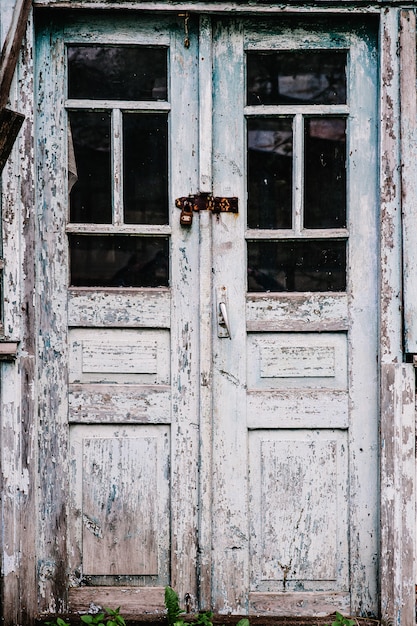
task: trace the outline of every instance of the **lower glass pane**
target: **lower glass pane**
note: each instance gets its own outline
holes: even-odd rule
[[[346,290],[346,240],[264,241],[247,241],[248,269],[248,292],[284,292],[325,291],[342,292]]]
[[[150,287],[169,286],[169,237],[155,237],[91,235],[71,235],[69,237],[70,259],[70,286],[111,287]]]

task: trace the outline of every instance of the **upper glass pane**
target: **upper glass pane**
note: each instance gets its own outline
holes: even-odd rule
[[[168,224],[168,119],[166,114],[130,113],[123,113],[123,169],[124,191],[124,222],[132,224]]]
[[[339,50],[300,50],[298,51],[259,51],[247,53],[247,104],[252,105],[330,104],[346,104],[346,72],[347,52]]]
[[[277,117],[272,119],[264,118],[247,119],[247,133],[248,155],[247,164],[248,198],[247,219],[249,228],[287,229],[292,227],[292,215],[293,141],[292,118]]]
[[[317,117],[303,120],[305,124],[304,141],[305,152],[304,169],[304,228],[346,228],[346,119],[335,117]]]
[[[167,49],[160,47],[97,45],[96,45],[70,45],[68,49],[68,98],[127,100],[146,101],[151,100],[167,100]]]

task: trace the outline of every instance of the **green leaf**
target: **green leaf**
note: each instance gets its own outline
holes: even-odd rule
[[[183,620],[178,620],[179,616],[186,612],[180,609],[179,600],[177,593],[170,587],[166,585],[165,589],[165,593],[164,597],[165,601],[165,605],[167,610],[167,618],[169,626],[173,626],[177,623],[182,624]]]
[[[89,615],[83,615],[82,614],[81,619],[84,623],[89,624],[93,623],[93,616],[88,614]]]
[[[250,624],[249,619],[245,618],[241,618],[243,619],[239,620],[236,626],[250,626]]]

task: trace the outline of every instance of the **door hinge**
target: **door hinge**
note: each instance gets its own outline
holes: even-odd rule
[[[181,210],[180,221],[181,225],[186,226],[191,226],[193,216],[193,212],[198,212],[204,210],[208,210],[216,214],[225,212],[238,213],[238,197],[215,197],[207,193],[201,193],[185,197],[177,198],[175,201],[175,206]]]

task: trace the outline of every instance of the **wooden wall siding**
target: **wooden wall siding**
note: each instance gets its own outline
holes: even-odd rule
[[[398,364],[383,364],[381,370],[381,386],[382,390],[381,407],[381,600],[381,618],[385,623],[408,626],[415,624],[415,582],[416,578],[415,547],[415,472],[415,373],[412,365]]]
[[[286,12],[290,13],[312,11],[324,13],[347,12],[378,13],[385,7],[406,7],[413,8],[413,0],[309,0],[305,2],[290,1],[284,5],[282,2],[264,2],[260,5],[249,5],[249,12],[263,14],[267,13]],[[229,11],[235,13],[248,13],[248,5],[242,2],[235,1],[221,2],[209,0],[201,3],[197,0],[181,1],[172,2],[168,0],[158,0],[154,2],[150,0],[140,0],[140,9],[147,11],[164,10],[167,6],[174,11],[199,11],[217,14]],[[83,8],[90,7],[100,9],[122,7],[127,9],[138,8],[136,0],[34,0],[35,6],[55,6],[63,8]]]
[[[400,26],[403,32],[402,37],[409,41],[414,21],[413,11],[401,13],[392,7],[381,14],[381,206],[381,345],[381,497],[381,558],[380,563],[381,615],[388,623],[401,624],[415,624],[415,601],[414,597],[416,537],[415,500],[414,379],[414,373],[410,366],[401,365],[402,350],[401,298],[402,284],[400,257],[397,252],[401,244],[401,180],[399,175],[400,105],[402,98],[400,79],[400,44]],[[410,97],[406,88],[403,106],[407,120],[410,113]],[[409,188],[408,168],[405,175],[406,208],[410,199],[407,195]],[[406,249],[406,290],[410,287],[408,272],[409,253]],[[404,232],[406,239],[409,233],[409,223],[406,219]],[[407,341],[412,340],[412,336],[408,334]]]
[[[56,75],[65,76],[64,55],[64,43],[61,37],[40,32],[37,41],[36,91],[37,105],[37,123],[36,128],[37,146],[37,197],[36,260],[37,288],[35,297],[37,348],[37,419],[39,427],[39,483],[37,519],[38,587],[39,600],[38,608],[41,613],[65,612],[67,606],[68,562],[67,524],[69,509],[68,444],[69,440],[67,382],[68,378],[67,315],[67,296],[68,274],[67,243],[65,234],[67,198],[66,144],[61,139],[66,135],[62,131],[65,126],[64,93],[55,101]]]
[[[417,291],[417,257],[415,253],[417,246],[417,234],[415,226],[417,219],[415,198],[417,194],[417,92],[414,87],[416,60],[416,18],[415,11],[400,11],[400,64],[401,114],[401,184],[403,231],[403,269],[404,291],[404,319],[405,351],[409,353],[417,353],[417,307],[415,295]]]
[[[2,175],[2,219],[3,253],[5,258],[3,304],[5,338],[19,342],[18,357],[15,363],[0,364],[1,426],[1,524],[3,531],[1,537],[1,597],[2,619],[5,624],[28,624],[37,608],[35,545],[36,541],[35,514],[36,482],[36,434],[34,376],[35,345],[33,300],[35,291],[33,244],[35,225],[34,200],[33,75],[33,20],[30,14],[16,72],[9,95],[11,107],[25,115],[25,121]],[[1,24],[3,31],[10,25],[13,3],[1,4]]]

